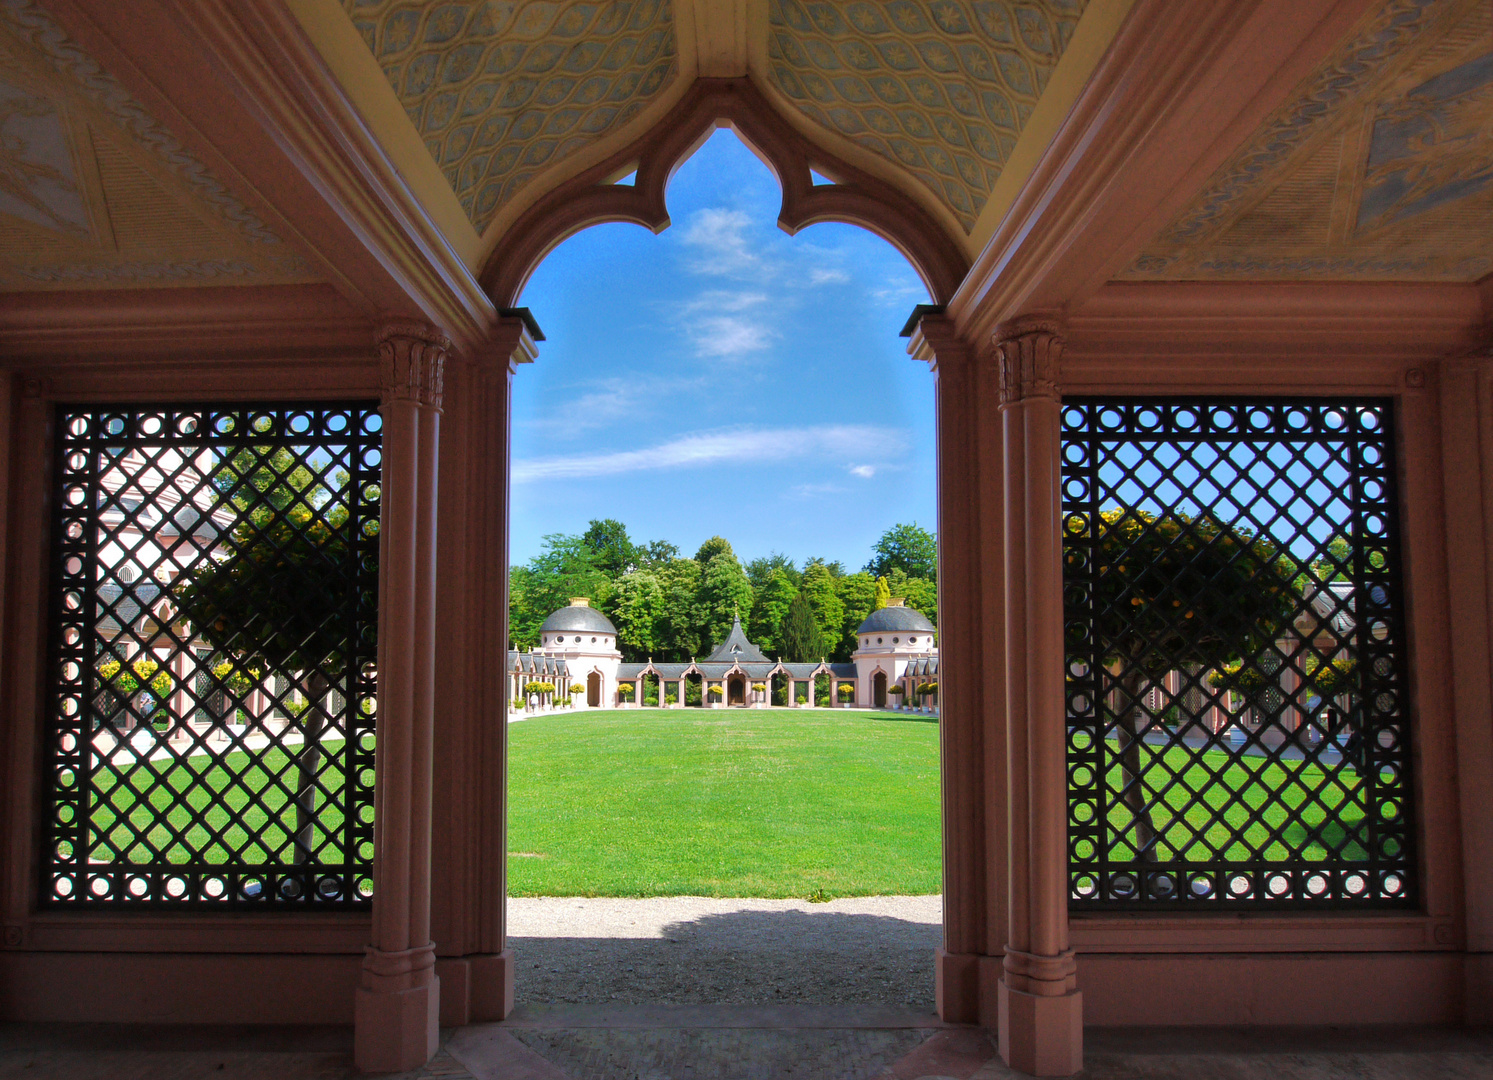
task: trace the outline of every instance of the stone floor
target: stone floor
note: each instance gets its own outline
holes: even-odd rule
[[[523,1006],[506,1022],[444,1031],[441,1051],[429,1065],[396,1080],[913,1080],[1003,1080],[1017,1076],[1001,1064],[989,1037],[977,1029],[945,1026],[924,1012],[878,1006],[567,1006]],[[1487,1080],[1493,1076],[1493,1031],[1381,1027],[1274,1029],[1088,1029],[1087,1080]],[[345,1028],[260,1028],[0,1024],[0,1080],[347,1080],[358,1075],[351,1065],[351,1032]]]

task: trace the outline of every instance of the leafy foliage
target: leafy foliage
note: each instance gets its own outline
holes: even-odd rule
[[[908,578],[922,578],[935,583],[937,576],[937,543],[934,534],[915,523],[897,524],[886,531],[873,547],[874,555],[864,569],[874,577],[889,577],[894,569],[900,569]]]
[[[938,595],[932,578],[912,577],[898,564],[880,582],[868,572],[847,573],[841,563],[811,558],[799,569],[788,557],[777,552],[742,563],[725,537],[708,538],[691,558],[680,558],[677,546],[661,540],[636,546],[620,521],[592,520],[583,535],[547,535],[540,555],[510,570],[510,639],[517,649],[538,646],[542,620],[576,596],[585,596],[618,627],[620,652],[628,663],[655,658],[676,663],[705,655],[728,634],[733,620],[740,616],[749,636],[767,655],[788,660],[847,659],[857,646],[856,630],[869,613],[894,594],[936,621]],[[895,551],[931,535],[913,526],[896,526],[883,536],[879,546]],[[791,609],[801,594],[809,608],[790,623]]]

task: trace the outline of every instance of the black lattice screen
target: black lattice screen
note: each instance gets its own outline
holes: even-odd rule
[[[47,733],[50,817],[42,890],[44,905],[137,907],[357,906],[371,898],[379,499],[381,423],[375,402],[295,405],[96,408],[59,407],[56,418]]]
[[[1067,639],[1070,901],[1074,908],[1407,906],[1415,902],[1408,696],[1406,686],[1392,407],[1386,400],[1066,400],[1063,407],[1062,478]]]

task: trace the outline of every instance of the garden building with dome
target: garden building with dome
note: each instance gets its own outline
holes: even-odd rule
[[[553,686],[538,704],[574,697],[576,705],[604,708],[646,703],[649,686],[653,686],[660,708],[699,704],[732,707],[768,707],[777,695],[787,705],[812,705],[808,687],[828,679],[830,705],[880,708],[932,699],[936,691],[937,666],[936,629],[928,618],[897,598],[872,613],[857,630],[859,646],[849,662],[789,662],[770,658],[746,636],[738,615],[726,637],[707,657],[686,662],[622,662],[616,627],[585,598],[573,598],[568,606],[551,613],[541,625],[538,645],[529,652],[509,651],[507,667],[512,701],[527,701],[526,687],[535,682]],[[584,689],[573,696],[569,691],[577,684]]]

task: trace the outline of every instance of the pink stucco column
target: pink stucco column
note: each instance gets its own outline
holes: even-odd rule
[[[434,697],[437,449],[445,362],[451,344],[442,334],[420,323],[396,323],[383,329],[378,344],[385,386],[380,538],[380,594],[373,925],[355,1005],[355,1060],[367,1072],[407,1071],[428,1061],[438,1047],[439,986],[430,931],[433,709]]]
[[[1001,1055],[1014,1069],[1040,1076],[1067,1076],[1082,1069],[1082,997],[1076,986],[1076,966],[1069,942],[1067,873],[1064,664],[1060,504],[1060,404],[1057,378],[1062,342],[1056,321],[1026,317],[998,328],[994,343],[999,377],[1004,440],[1005,506],[1004,536],[1009,867],[1008,931],[998,995],[998,1036]]]

